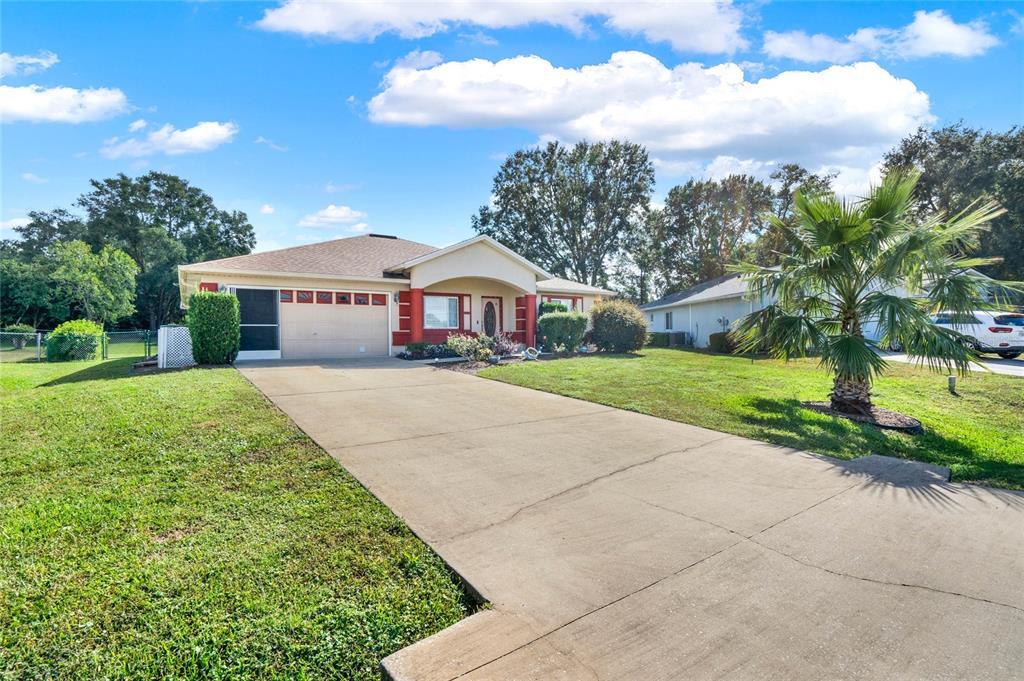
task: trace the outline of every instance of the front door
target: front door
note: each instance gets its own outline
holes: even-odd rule
[[[483,330],[484,334],[492,337],[501,331],[501,324],[500,320],[501,312],[501,299],[492,297],[482,297],[483,309]]]

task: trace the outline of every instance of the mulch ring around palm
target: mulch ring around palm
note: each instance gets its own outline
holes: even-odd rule
[[[914,418],[897,412],[875,406],[870,407],[866,413],[852,413],[833,410],[830,402],[805,402],[801,405],[806,408],[817,412],[847,419],[861,423],[867,423],[881,428],[895,430],[912,434],[919,434],[924,432],[921,422]]]

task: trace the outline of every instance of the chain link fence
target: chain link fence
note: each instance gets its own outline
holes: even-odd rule
[[[109,331],[98,339],[86,336],[51,338],[48,331],[24,332],[0,332],[0,363],[105,359],[135,357],[153,357],[156,353],[156,334],[147,330]]]

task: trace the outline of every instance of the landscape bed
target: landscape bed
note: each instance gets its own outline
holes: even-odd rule
[[[958,396],[948,393],[946,376],[895,362],[874,387],[873,396],[876,405],[904,413],[921,420],[925,433],[913,436],[806,410],[800,403],[826,399],[831,386],[831,376],[818,368],[816,359],[786,362],[681,350],[648,348],[638,355],[599,355],[487,368],[478,373],[483,377],[644,413],[812,452],[848,459],[873,453],[923,461],[950,467],[953,479],[1024,490],[1024,379],[976,371],[958,382]]]
[[[0,420],[5,446],[0,465],[0,642],[0,676],[7,678],[379,678],[379,659],[458,621],[474,608],[443,564],[400,520],[274,408],[235,369],[225,368],[129,375],[130,359],[101,362],[4,364],[0,378]]]

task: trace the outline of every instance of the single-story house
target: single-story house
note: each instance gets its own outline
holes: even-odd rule
[[[539,303],[555,300],[584,313],[600,298],[615,295],[612,291],[556,277],[493,239],[482,234],[443,249],[378,233],[179,266],[179,288],[183,307],[187,307],[189,295],[198,290],[229,291],[239,298],[241,317],[241,359],[336,358],[391,355],[413,342],[443,343],[451,333],[488,334],[507,332],[524,345],[534,345]]]
[[[708,347],[710,334],[729,330],[731,325],[743,317],[771,303],[772,299],[765,298],[756,300],[747,297],[747,281],[738,273],[725,275],[665,296],[640,307],[648,317],[649,330],[653,332],[687,333],[696,348]],[[879,337],[876,326],[873,322],[868,322],[863,329],[865,337],[875,340]],[[906,289],[898,286],[895,293],[899,295],[907,295]],[[985,277],[985,275],[973,269],[968,271],[976,276]]]

